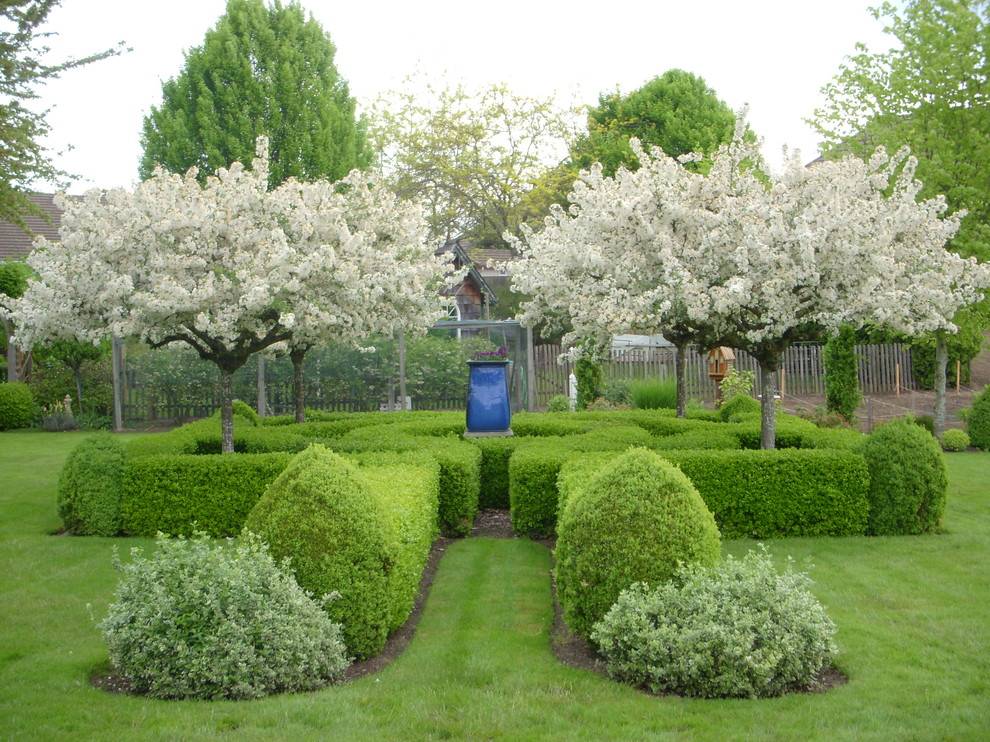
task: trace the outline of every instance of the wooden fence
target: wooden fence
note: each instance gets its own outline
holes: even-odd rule
[[[914,388],[910,351],[908,347],[896,344],[855,346],[859,362],[859,383],[864,394],[883,394]],[[822,345],[811,343],[794,344],[784,353],[777,381],[778,390],[789,396],[823,396],[825,392]],[[611,359],[602,365],[606,380],[650,378],[674,378],[675,352],[673,348],[630,347],[612,350]],[[537,405],[544,408],[552,396],[567,393],[567,380],[573,368],[569,361],[557,362],[563,351],[559,345],[541,345],[534,347]],[[686,359],[686,383],[688,396],[712,402],[715,396],[715,384],[709,379],[707,355],[689,349]],[[761,382],[761,375],[757,361],[745,351],[735,349],[736,369],[752,371],[756,374],[756,390]]]

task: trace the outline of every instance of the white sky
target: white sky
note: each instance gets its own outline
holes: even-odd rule
[[[646,1],[642,2],[559,0],[360,2],[304,0],[303,4],[321,23],[337,47],[337,66],[359,101],[369,101],[416,70],[479,86],[502,80],[519,93],[537,96],[557,95],[565,102],[594,103],[599,92],[619,86],[625,93],[674,66],[701,75],[733,109],[749,103],[751,125],[765,140],[765,152],[771,163],[779,164],[782,145],[800,148],[806,160],[817,155],[817,136],[803,121],[820,102],[819,91],[859,40],[878,50],[890,45],[868,10],[870,3],[853,0],[801,0],[765,2],[757,0]],[[60,35],[51,41],[53,58],[89,53],[123,40],[134,51],[72,72],[42,89],[41,105],[54,107],[49,116],[57,165],[82,177],[70,190],[131,185],[137,178],[142,118],[160,100],[161,82],[181,70],[184,49],[197,45],[225,8],[224,0],[65,0],[46,28]]]

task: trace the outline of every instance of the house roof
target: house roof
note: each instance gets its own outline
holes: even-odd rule
[[[468,268],[467,280],[473,280],[485,295],[487,300],[493,305],[498,302],[498,298],[486,280],[479,271],[477,266],[469,254],[465,244],[458,238],[446,242],[438,248],[437,253],[452,252],[461,265]]]
[[[47,219],[32,214],[24,217],[30,232],[26,232],[20,227],[12,223],[0,221],[0,260],[22,259],[31,251],[35,237],[41,235],[51,240],[57,240],[62,211],[54,203],[54,194],[42,193],[29,193],[28,200],[40,209]]]

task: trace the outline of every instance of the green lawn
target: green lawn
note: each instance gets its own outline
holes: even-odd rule
[[[799,539],[769,542],[775,557],[812,561],[815,590],[839,626],[840,664],[851,682],[826,694],[790,696],[771,700],[708,701],[650,697],[596,675],[560,665],[551,652],[550,554],[543,546],[524,540],[469,539],[452,544],[443,560],[416,636],[402,657],[382,673],[318,692],[249,702],[166,702],[111,695],[89,687],[87,675],[107,657],[91,618],[103,613],[115,583],[110,548],[148,543],[129,539],[75,538],[48,535],[59,525],[53,500],[60,463],[82,434],[4,433],[0,443],[0,738],[229,738],[334,739],[727,739],[986,739],[990,729],[990,454],[949,454],[951,488],[944,535],[928,537]],[[726,551],[745,552],[747,542],[729,542]]]

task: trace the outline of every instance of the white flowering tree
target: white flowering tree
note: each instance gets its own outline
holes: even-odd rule
[[[428,238],[428,227],[420,204],[402,200],[368,174],[356,170],[338,183],[288,181],[273,194],[284,217],[283,226],[288,242],[303,261],[298,279],[305,289],[294,303],[294,323],[287,346],[293,365],[293,391],[296,421],[303,422],[305,414],[303,363],[307,351],[316,344],[329,341],[358,344],[371,336],[425,331],[443,314],[439,290],[454,279],[451,254],[437,255]],[[324,253],[329,245],[334,246],[329,258],[311,259]]]
[[[728,344],[748,350],[759,361],[762,372],[762,447],[775,447],[775,377],[782,354],[791,343],[846,324],[891,326],[907,333],[954,329],[951,318],[961,306],[976,300],[990,281],[985,267],[947,252],[943,246],[958,228],[959,214],[944,217],[945,203],[940,197],[918,203],[913,161],[903,152],[891,158],[881,150],[867,163],[851,157],[806,168],[793,156],[779,177],[770,177],[760,170],[758,143],[744,141],[742,116],[733,141],[717,150],[709,175],[694,174],[660,151],[636,152],[642,166],[635,172],[621,170],[608,179],[595,166],[576,183],[569,211],[555,210],[540,233],[526,233],[517,247],[525,258],[514,266],[514,288],[537,297],[523,308],[526,322],[566,315],[579,336],[635,330],[661,331],[679,343],[689,339],[701,345]]]
[[[97,342],[108,335],[140,338],[154,347],[183,342],[219,368],[221,377],[223,452],[233,451],[231,376],[252,354],[274,345],[323,335],[338,327],[344,335],[378,327],[375,302],[385,296],[401,296],[390,311],[402,311],[413,304],[416,290],[427,294],[449,271],[416,237],[414,210],[387,199],[364,199],[378,221],[400,220],[403,239],[383,241],[348,220],[349,199],[328,184],[286,184],[271,193],[267,188],[267,142],[262,137],[250,171],[237,162],[200,185],[193,170],[181,177],[161,170],[132,190],[92,191],[80,200],[61,198],[64,211],[58,243],[40,238],[28,261],[37,274],[20,300],[10,303],[7,312],[18,326],[17,343],[26,347],[40,341],[69,337]],[[359,191],[372,186],[353,176],[343,187]],[[324,193],[326,198],[300,197],[298,193]],[[390,286],[395,279],[408,282],[402,290]],[[432,297],[423,295],[416,306],[427,305]],[[317,239],[303,237],[318,230]]]

